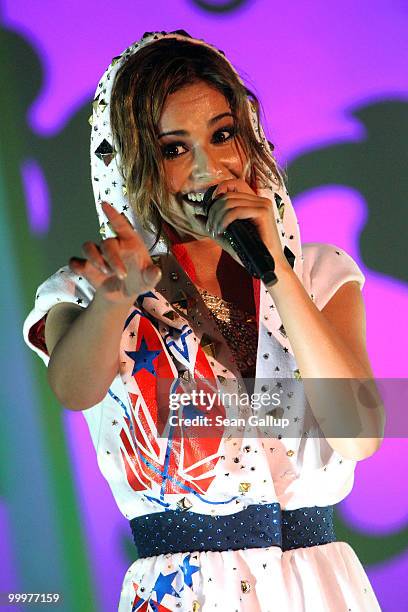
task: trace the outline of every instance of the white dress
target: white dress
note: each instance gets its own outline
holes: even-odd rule
[[[255,513],[259,507],[276,504],[284,511],[330,506],[343,500],[352,489],[356,462],[345,458],[333,451],[324,438],[308,435],[316,424],[307,402],[296,401],[288,408],[292,396],[284,389],[283,410],[300,425],[298,436],[280,438],[262,434],[262,427],[249,428],[245,436],[214,436],[204,439],[173,438],[156,412],[159,403],[152,389],[159,378],[173,380],[193,363],[193,377],[203,376],[214,383],[239,383],[240,377],[234,366],[230,351],[194,286],[173,256],[165,264],[168,268],[157,288],[132,307],[125,325],[120,348],[121,368],[104,401],[83,412],[97,453],[100,469],[107,480],[120,510],[127,519],[175,511],[197,515],[226,516],[227,527],[221,527],[223,537],[228,531],[228,517],[252,507]],[[276,545],[235,550],[194,550],[193,543],[188,551],[163,553],[136,559],[125,574],[118,608],[119,612],[178,610],[182,611],[275,612],[372,612],[381,609],[365,572],[354,551],[347,542],[333,542],[284,550]],[[356,280],[363,286],[364,278],[355,262],[343,251],[331,245],[303,244],[304,262],[303,281],[305,288],[320,310],[344,282]],[[74,302],[86,308],[95,292],[88,282],[64,267],[39,287],[34,308],[25,321],[24,336],[27,344],[48,364],[43,338],[44,316],[58,302]],[[260,283],[258,350],[256,364],[257,384],[278,375],[293,384],[297,368],[295,360],[268,331],[269,295]],[[193,324],[174,310],[174,302],[182,298],[182,290],[197,308]],[[204,337],[213,339],[218,347],[215,356],[204,349]],[[169,544],[177,537],[170,526],[168,534]],[[236,410],[241,414],[242,406],[233,406],[231,414]]]

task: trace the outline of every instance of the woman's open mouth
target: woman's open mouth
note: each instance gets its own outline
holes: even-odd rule
[[[198,210],[204,210],[204,204],[202,200],[193,200],[188,198],[187,194],[185,194],[181,196],[184,202],[188,203],[189,205],[194,207]]]
[[[181,197],[183,201],[184,202],[188,204],[189,208],[189,209],[194,215],[202,220],[206,221],[207,219],[207,215],[204,207],[203,202],[197,201],[193,201],[189,199],[188,199],[187,195],[182,195]]]
[[[193,216],[195,221],[200,228],[200,231],[204,234],[202,235],[208,234],[206,227],[208,217],[203,206],[203,202],[190,200],[186,195],[179,193],[176,197],[184,209],[186,213],[189,217]]]

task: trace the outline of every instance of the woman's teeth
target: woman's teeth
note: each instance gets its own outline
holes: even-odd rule
[[[196,193],[186,193],[184,197],[191,201],[197,201],[202,202],[204,198],[204,193],[200,192]]]
[[[203,204],[204,196],[205,192],[198,192],[194,193],[193,192],[182,195],[182,199],[190,204],[189,208],[193,213],[196,218],[199,217],[206,220],[207,216]]]

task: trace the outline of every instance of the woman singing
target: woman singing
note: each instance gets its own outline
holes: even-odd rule
[[[244,84],[221,50],[182,31],[148,33],[113,60],[98,85],[93,105],[91,145],[92,182],[103,240],[83,244],[85,258],[75,257],[39,287],[35,304],[24,325],[25,342],[48,364],[48,382],[63,407],[84,412],[98,457],[98,463],[122,513],[130,522],[138,556],[125,575],[118,610],[162,611],[325,612],[372,612],[380,609],[364,569],[349,543],[337,541],[333,526],[333,507],[352,490],[355,465],[378,450],[383,436],[383,408],[358,402],[348,386],[334,382],[373,379],[365,345],[365,314],[361,291],[365,278],[352,258],[337,246],[315,243],[302,245],[294,209],[260,122],[258,99]],[[248,272],[224,230],[236,220],[251,220],[275,263],[276,284],[266,286]],[[266,406],[240,401],[245,391],[249,397],[268,393],[278,401]],[[198,402],[181,400],[181,394],[195,388],[206,392]],[[222,402],[222,390],[239,391],[236,402]],[[210,186],[216,186],[209,209],[204,206],[203,195]]]

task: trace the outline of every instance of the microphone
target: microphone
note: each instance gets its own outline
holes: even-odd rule
[[[274,272],[275,266],[274,259],[260,237],[257,228],[251,220],[247,219],[237,219],[230,223],[222,234],[237,254],[244,266],[251,275],[256,278],[261,279],[266,287],[273,286],[278,280]],[[212,185],[206,191],[203,197],[203,208],[207,214],[213,202],[212,196],[218,185]]]

